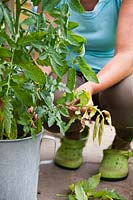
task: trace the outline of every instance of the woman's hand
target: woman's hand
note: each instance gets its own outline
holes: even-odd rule
[[[91,88],[89,92],[89,88],[86,88],[87,84],[86,83],[82,85],[76,89],[77,93],[75,99],[71,102],[67,104],[66,104],[70,117],[71,117],[77,113],[75,112],[79,112],[80,110],[81,115],[83,115],[87,109],[88,112],[89,110],[93,105],[92,96],[91,92],[92,92]]]

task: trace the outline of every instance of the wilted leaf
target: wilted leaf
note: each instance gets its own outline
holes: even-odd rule
[[[96,119],[93,130],[93,141],[94,141],[97,135],[99,126],[100,116],[99,114],[96,118]]]
[[[102,118],[99,128],[98,134],[98,138],[99,146],[101,144],[103,132],[104,132],[104,118]]]

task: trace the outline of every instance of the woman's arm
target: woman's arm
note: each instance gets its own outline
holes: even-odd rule
[[[133,0],[123,0],[120,10],[119,14],[117,30],[116,43],[115,54],[111,61],[107,63],[97,75],[97,76],[99,80],[99,84],[98,84],[91,82],[87,82],[78,88],[76,89],[79,90],[85,90],[93,94],[97,93],[112,86],[120,81],[125,78],[133,72]]]

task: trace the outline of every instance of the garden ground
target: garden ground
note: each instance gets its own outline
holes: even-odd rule
[[[107,148],[112,142],[115,135],[115,130],[110,130],[110,126],[105,126],[105,129],[103,137],[102,143],[99,147],[97,140],[93,142],[92,139],[92,129],[93,125],[94,124],[90,125],[90,133],[88,141],[85,148],[84,147],[83,156],[83,162],[82,166],[78,169],[74,170],[69,170],[61,168],[57,166],[53,163],[42,165],[40,167],[39,183],[38,190],[38,200],[66,200],[65,198],[61,198],[56,196],[56,194],[66,194],[69,190],[69,185],[83,179],[86,179],[93,175],[97,173],[100,161],[101,161],[102,157],[102,150]],[[101,181],[100,185],[99,185],[98,189],[105,188],[111,190],[113,189],[117,191],[117,193],[124,197],[125,197],[126,200],[133,200],[133,159],[129,159],[129,175],[126,180],[114,182]],[[53,147],[53,142],[51,141],[46,140],[42,142],[41,153],[41,160],[52,159],[54,156]],[[59,147],[60,143],[60,134],[56,134],[55,136],[56,136],[57,145],[56,149]],[[51,135],[51,134],[47,132],[44,134],[48,134]]]

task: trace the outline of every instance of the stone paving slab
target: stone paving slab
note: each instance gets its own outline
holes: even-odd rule
[[[61,168],[53,164],[43,165],[41,166],[39,180],[38,200],[66,200],[66,198],[62,198],[56,197],[56,194],[67,194],[69,190],[69,184],[74,183],[80,180],[89,178],[91,176],[97,173],[98,168],[99,164],[98,163],[94,163],[84,162],[82,166],[79,169],[75,170],[69,170]],[[127,200],[133,200],[133,166],[131,163],[129,167],[129,172],[130,174],[126,180],[114,182],[101,181],[100,185],[99,185],[98,189],[104,189],[106,188],[111,190],[114,189],[116,190],[118,194],[122,195]]]
[[[93,143],[92,136],[93,124],[91,124],[90,127],[90,133],[88,141],[84,149],[83,154],[83,163],[81,167],[79,169],[75,170],[69,170],[61,168],[55,165],[54,163],[42,165],[40,167],[39,181],[38,190],[39,194],[38,195],[38,200],[62,200],[62,198],[56,197],[56,194],[60,193],[61,194],[67,194],[68,190],[69,184],[74,183],[80,180],[89,178],[91,176],[97,173],[100,161],[101,162],[103,149],[105,149],[109,146],[110,146],[113,140],[115,135],[115,131],[113,127],[112,131],[108,126],[105,126],[105,129],[102,141],[102,144],[99,146],[97,138]],[[127,200],[133,200],[133,159],[129,159],[129,175],[126,180],[115,182],[108,182],[102,181],[99,186],[98,189],[103,188],[114,189]],[[54,158],[54,144],[53,142],[48,140],[44,140],[41,147],[41,160],[52,159]],[[57,133],[55,136],[56,136],[56,144],[57,142],[56,151],[60,145],[60,134]],[[50,135],[51,135],[51,133],[47,132],[44,133]],[[64,197],[63,200],[65,200]]]

